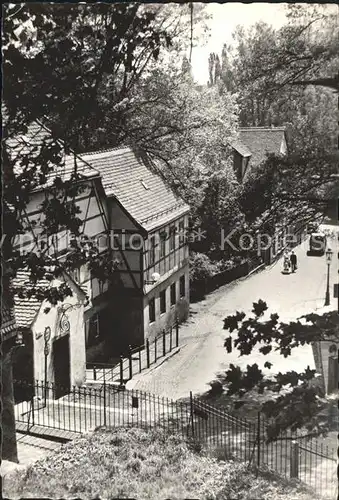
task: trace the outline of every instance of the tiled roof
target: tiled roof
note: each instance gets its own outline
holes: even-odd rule
[[[35,297],[27,298],[20,298],[17,294],[14,298],[14,312],[16,324],[18,327],[25,328],[30,328],[40,309],[43,299],[42,300]],[[12,281],[13,287],[25,287],[26,290],[32,289],[33,285],[29,278],[31,274],[27,271],[22,270],[17,272],[16,277]],[[51,282],[43,278],[35,285],[36,289],[45,290],[51,286],[52,286]],[[86,291],[65,273],[64,273],[75,285],[80,293],[84,296],[86,295]]]
[[[25,298],[21,298],[16,295],[14,297],[14,311],[16,323],[18,327],[26,328],[30,328],[36,316],[40,309],[41,305],[43,301],[36,298],[37,297]],[[33,286],[29,279],[30,273],[26,271],[18,271],[16,277],[12,281],[14,287],[25,287],[26,290],[32,289]],[[45,289],[50,286],[50,282],[45,279],[38,281],[36,288]]]
[[[108,150],[84,154],[80,156],[95,169],[100,172],[103,186],[107,196],[115,197],[136,222],[149,231],[188,212],[190,207],[185,204],[181,198],[177,197],[173,191],[166,183],[158,167],[144,153],[138,152],[129,146]]]
[[[242,143],[240,139],[236,139],[232,141],[230,141],[230,144],[241,156],[246,157],[250,157],[252,154],[248,147],[244,144]]]
[[[239,141],[250,151],[251,155],[250,165],[257,166],[266,159],[266,153],[272,153],[279,154],[281,151],[281,146],[285,138],[285,128],[281,127],[251,127],[247,128],[239,128]]]
[[[51,132],[39,121],[35,121],[29,125],[26,134],[22,134],[15,137],[7,138],[6,143],[11,152],[12,159],[14,159],[18,156],[24,154],[28,156],[31,154],[35,156],[37,155],[37,151],[33,151],[33,148],[39,148],[46,140],[51,139]],[[64,155],[62,162],[49,173],[48,172],[46,185],[50,185],[57,176],[60,176],[64,181],[70,178],[71,175],[74,171],[74,157],[73,153],[68,155]],[[84,177],[89,177],[98,176],[98,172],[88,165],[77,155],[76,156],[77,173]],[[20,174],[20,168],[18,164],[17,169],[17,173]],[[62,141],[57,141],[61,146],[63,145]],[[40,189],[44,187],[41,185]]]

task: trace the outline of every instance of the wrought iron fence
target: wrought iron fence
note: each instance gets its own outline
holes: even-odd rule
[[[119,387],[105,384],[97,388],[89,387],[73,387],[69,393],[62,397],[56,399],[58,387],[52,383],[46,384],[36,381],[33,385],[18,381],[14,381],[14,385],[28,388],[27,394],[33,394],[30,398],[15,405],[15,419],[21,430],[32,431],[33,427],[51,428],[72,433],[84,433],[101,426],[115,427],[135,425],[143,427],[160,426],[166,430],[179,430],[183,432],[189,421],[190,416],[185,403],[177,402],[141,391],[135,391],[119,390]]]
[[[336,466],[336,450],[324,445],[316,439],[307,439],[299,435],[285,434],[279,440],[267,442],[267,422],[260,413],[255,421],[238,417],[191,396],[184,401],[175,401],[141,391],[131,390],[123,390],[118,386],[103,384],[99,388],[87,387],[73,387],[69,393],[57,399],[60,388],[52,384],[37,382],[30,384],[14,381],[15,388],[21,388],[20,394],[26,394],[26,400],[15,405],[15,417],[19,430],[32,433],[36,429],[53,429],[60,432],[85,433],[99,427],[135,426],[144,428],[159,427],[166,431],[179,433],[184,436],[191,439],[207,453],[219,458],[241,460],[277,472],[288,478],[298,478],[324,498],[334,498],[337,493]]]
[[[102,363],[87,363],[87,381],[102,383],[116,383],[122,386],[136,374],[156,363],[160,359],[170,353],[173,349],[178,347],[179,343],[179,323],[177,322],[172,326],[166,330],[164,329],[151,343],[147,338],[144,345],[133,348],[129,346],[126,357],[120,356],[119,362],[114,364]]]
[[[287,432],[281,435],[277,440],[269,441],[267,430],[269,422],[259,411],[256,420],[243,419],[227,413],[196,398],[191,395],[190,400],[193,432],[195,438],[220,457],[237,459],[252,463],[260,467],[264,466],[288,478],[299,479],[323,498],[337,499],[338,493],[337,466],[337,456],[336,449],[324,444],[317,438],[309,438],[297,433]]]

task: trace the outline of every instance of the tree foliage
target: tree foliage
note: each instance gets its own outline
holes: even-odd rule
[[[171,46],[171,28],[165,25],[168,17],[158,18],[159,7],[144,8],[138,4],[98,4],[94,5],[60,4],[9,4],[4,9],[3,33],[4,117],[3,169],[4,175],[3,216],[5,241],[2,247],[5,280],[14,277],[19,269],[29,270],[32,286],[25,290],[10,290],[14,293],[43,296],[55,303],[72,292],[63,284],[58,288],[49,286],[43,291],[35,285],[46,276],[50,282],[62,275],[63,270],[69,270],[87,263],[94,274],[103,279],[114,273],[115,264],[109,258],[100,256],[97,248],[85,241],[69,249],[68,256],[60,260],[51,248],[24,253],[13,249],[13,242],[18,235],[35,230],[48,241],[52,235],[64,230],[76,237],[80,235],[83,216],[75,200],[85,186],[77,165],[77,153],[92,147],[113,146],[125,141],[129,108],[132,104],[131,93],[153,60],[158,60],[161,49]],[[25,214],[32,192],[42,189],[46,198],[40,207],[43,215],[39,220],[28,220]],[[42,130],[47,125],[50,131],[40,135],[21,149],[14,145],[18,136],[24,140],[29,128],[37,119]],[[66,155],[74,155],[74,169],[67,178],[63,175]]]
[[[228,89],[237,92],[240,109],[240,124],[244,126],[255,126],[280,125],[295,119],[296,112],[307,105],[309,92],[305,92],[307,82],[333,75],[337,72],[338,58],[337,42],[338,28],[337,12],[329,6],[289,4],[287,8],[287,24],[277,30],[262,21],[247,29],[239,25],[233,34],[234,43],[232,47],[223,46],[220,63],[218,54],[211,54],[209,60],[209,71],[215,75],[214,81],[221,80]],[[327,88],[316,88],[321,97]]]
[[[140,83],[133,97],[138,103],[137,112],[130,116],[129,130],[134,142],[156,159],[168,182],[191,207],[191,218],[193,227],[201,226],[208,234],[201,245],[197,246],[196,251],[208,251],[215,245],[220,243],[220,228],[235,223],[241,216],[237,202],[237,193],[239,186],[234,174],[228,142],[235,133],[237,121],[237,109],[234,100],[226,90],[216,87],[205,88],[198,85],[193,81],[188,61],[183,60],[182,66],[178,67],[174,60],[170,59],[167,64],[155,67]]]
[[[246,370],[231,364],[223,380],[228,395],[237,395],[241,397],[253,391],[266,396],[266,400],[262,405],[262,411],[271,421],[268,432],[270,439],[276,439],[285,431],[289,429],[293,431],[301,429],[309,435],[325,434],[330,429],[326,411],[328,403],[323,393],[322,387],[318,384],[315,378],[316,371],[308,367],[302,371],[289,370],[285,372],[271,373],[274,369],[274,364],[264,358],[271,353],[277,353],[287,359],[295,348],[323,341],[339,342],[339,322],[337,312],[328,312],[321,316],[313,313],[303,316],[295,321],[288,323],[281,321],[276,313],[268,314],[268,307],[265,301],[261,300],[253,304],[252,316],[248,316],[241,311],[224,318],[224,329],[237,334],[226,338],[225,346],[229,352],[233,349],[237,350],[240,356],[248,356],[255,352],[260,353],[263,357],[263,368],[259,367],[257,363],[247,366]]]
[[[233,75],[234,83],[239,91],[241,114],[240,122],[244,125],[260,126],[274,124],[280,124],[284,121],[288,121],[280,108],[287,109],[297,101],[302,106],[302,101],[307,100],[307,96],[303,95],[305,87],[290,86],[297,83],[302,79],[306,82],[317,77],[333,76],[336,71],[338,61],[337,46],[337,35],[338,31],[337,15],[327,8],[319,5],[311,9],[307,5],[301,6],[288,5],[288,23],[278,30],[274,30],[271,26],[264,23],[258,23],[248,30],[239,26],[234,35],[236,47],[233,62]],[[317,89],[321,94],[325,89]]]
[[[338,188],[337,175],[338,174],[336,96],[331,88],[307,85],[307,81],[333,75],[338,62],[337,43],[338,26],[336,13],[330,6],[289,4],[287,8],[287,23],[277,30],[268,24],[260,22],[247,29],[240,26],[234,31],[234,47],[223,46],[220,65],[217,54],[212,54],[209,60],[209,68],[218,84],[228,89],[236,98],[239,108],[239,125],[244,126],[285,126],[289,158],[270,157],[266,162],[251,171],[242,187],[240,195],[240,207],[254,230],[272,230],[277,223],[292,224],[303,224],[322,213],[326,213]],[[301,78],[306,84],[300,84]]]
[[[248,175],[242,186],[239,199],[239,203],[248,223],[253,227],[251,229],[271,232],[277,225],[282,223],[286,226],[300,225],[302,226],[314,219],[321,218],[330,210],[338,188],[337,171],[338,154],[334,151],[326,151],[320,146],[312,151],[306,150],[299,152],[292,152],[286,157],[270,155],[265,162]],[[322,168],[318,169],[321,161]]]
[[[68,5],[56,4],[26,4],[20,8],[8,6],[4,21],[5,46],[4,65],[5,82],[4,99],[10,112],[10,118],[14,114],[31,119],[47,116],[56,134],[76,151],[88,150],[93,147],[93,135],[97,147],[100,143],[100,133],[109,134],[108,141],[114,145],[124,140],[126,131],[124,113],[125,101],[152,59],[159,57],[161,47],[170,45],[172,39],[164,26],[165,20],[157,24],[155,10],[141,8],[139,4],[125,4]]]
[[[194,83],[188,66],[178,64],[178,55],[182,60],[183,48],[190,46],[190,37],[187,32],[190,22],[190,12],[185,5],[147,5],[131,4],[77,5],[27,4],[21,8],[9,6],[6,11],[4,26],[5,39],[4,64],[5,84],[4,101],[8,110],[7,135],[36,118],[43,118],[56,138],[61,138],[67,146],[77,153],[129,143],[140,147],[162,162],[165,175],[173,186],[194,208],[201,205],[210,172],[227,168],[224,158],[224,149],[227,145],[227,138],[234,133],[236,118],[235,102],[226,92],[201,88]],[[193,25],[203,26],[206,17],[202,6],[193,6]]]

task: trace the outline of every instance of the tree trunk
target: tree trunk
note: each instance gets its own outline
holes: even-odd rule
[[[16,434],[14,408],[14,398],[13,385],[12,368],[11,349],[6,351],[3,345],[2,364],[2,412],[1,416],[2,438],[2,459],[17,463],[18,463]]]

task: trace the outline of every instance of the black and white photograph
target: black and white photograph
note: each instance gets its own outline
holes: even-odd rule
[[[6,498],[183,500],[338,500],[339,366],[338,262],[339,254],[339,15],[337,3],[137,2],[45,2],[7,3],[2,6],[1,347],[1,458],[2,497]]]

